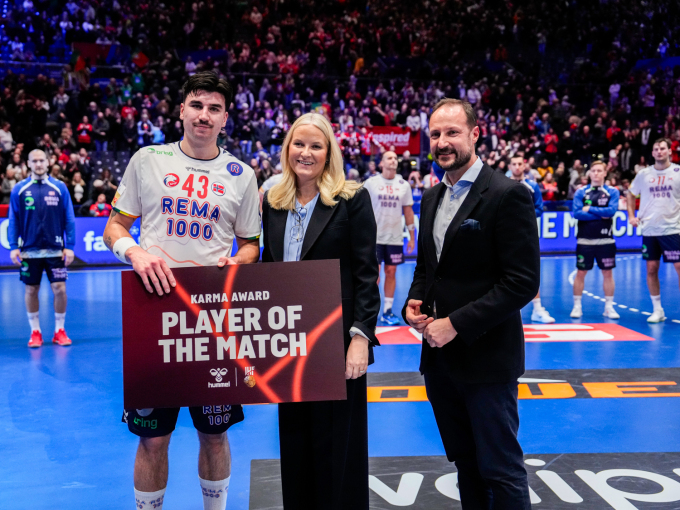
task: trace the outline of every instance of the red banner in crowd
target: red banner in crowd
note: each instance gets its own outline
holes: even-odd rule
[[[373,134],[373,140],[388,149],[393,145],[397,154],[402,155],[407,149],[413,155],[417,155],[420,153],[421,135],[419,130],[414,132],[397,126],[381,127],[376,127],[369,129]]]
[[[122,271],[124,408],[172,407],[346,399],[339,260],[324,260],[231,266],[172,269],[178,285],[168,295],[160,296],[146,291],[138,275],[132,271]]]

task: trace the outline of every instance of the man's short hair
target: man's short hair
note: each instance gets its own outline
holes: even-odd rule
[[[594,166],[598,165],[602,165],[605,169],[606,171],[607,165],[603,160],[596,160],[591,163],[590,168],[591,170]]]
[[[190,94],[195,94],[200,91],[209,92],[216,92],[224,96],[225,103],[225,109],[229,110],[233,97],[233,91],[231,85],[224,79],[219,78],[213,71],[202,71],[190,76],[183,86],[182,90],[184,101]]]
[[[520,152],[516,152],[512,157],[511,155],[510,160],[518,158],[520,158],[524,161],[525,158],[524,153]]]
[[[28,160],[31,161],[32,161],[34,155],[38,154],[38,153],[42,154],[46,159],[47,157],[47,156],[45,152],[43,150],[39,149],[33,149],[28,155]]]
[[[667,148],[671,148],[672,143],[670,139],[665,137],[662,137],[654,141],[653,145],[659,144],[660,143],[665,142],[667,146]]]
[[[458,106],[462,107],[465,113],[468,127],[472,130],[477,124],[477,117],[472,104],[467,101],[453,98],[444,98],[437,102],[433,108],[432,113],[433,114],[439,109],[445,106]]]

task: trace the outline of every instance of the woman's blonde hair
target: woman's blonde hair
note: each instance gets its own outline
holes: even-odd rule
[[[288,132],[284,140],[281,153],[282,180],[270,189],[267,196],[270,206],[275,209],[282,210],[294,210],[296,201],[296,175],[290,165],[289,160],[289,146],[296,128],[303,125],[312,125],[316,127],[324,134],[327,144],[327,161],[323,171],[317,179],[317,184],[320,191],[320,199],[326,206],[333,206],[337,204],[336,196],[346,199],[351,199],[362,185],[354,181],[345,179],[342,154],[334,135],[331,125],[326,118],[317,113],[307,113],[296,120]]]

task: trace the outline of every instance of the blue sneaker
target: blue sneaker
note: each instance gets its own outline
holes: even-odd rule
[[[382,314],[381,318],[381,322],[385,323],[391,326],[395,326],[400,324],[400,320],[397,316],[393,314],[391,309],[388,310],[388,311]]]

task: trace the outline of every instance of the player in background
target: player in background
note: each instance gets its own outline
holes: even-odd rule
[[[32,150],[28,157],[29,176],[13,188],[10,199],[8,238],[10,246],[10,256],[13,263],[20,266],[20,279],[25,285],[25,302],[31,333],[28,347],[35,348],[42,347],[43,339],[39,322],[39,293],[43,269],[46,273],[54,296],[55,332],[51,342],[63,346],[69,346],[72,342],[65,332],[64,327],[67,303],[66,285],[67,267],[74,261],[75,231],[75,218],[70,194],[64,183],[48,175],[49,162],[43,150]]]
[[[578,220],[577,246],[577,273],[573,285],[574,307],[569,317],[582,318],[582,298],[585,276],[593,267],[595,259],[602,272],[605,300],[604,316],[611,319],[620,319],[619,314],[615,311],[613,302],[615,286],[612,269],[616,266],[616,247],[612,232],[613,224],[613,217],[618,209],[619,193],[618,189],[604,184],[607,174],[606,164],[601,161],[594,161],[588,173],[591,185],[578,189],[573,198],[573,217]]]
[[[415,230],[412,191],[409,183],[397,175],[398,158],[395,152],[387,151],[383,154],[380,166],[382,173],[365,181],[364,186],[370,194],[377,225],[377,258],[379,266],[384,262],[385,281],[384,286],[384,305],[381,321],[390,325],[396,325],[400,323],[398,318],[392,311],[396,282],[396,268],[404,262],[403,241],[402,211],[410,237],[407,247],[409,253],[413,252],[415,245]]]
[[[631,184],[627,197],[628,219],[631,225],[635,227],[641,225],[643,238],[643,258],[646,262],[647,270],[647,283],[653,305],[653,312],[646,320],[651,323],[657,323],[667,319],[661,304],[659,276],[660,260],[663,253],[664,263],[673,263],[680,278],[680,166],[671,163],[670,158],[671,141],[666,138],[661,138],[654,142],[652,153],[655,163],[639,172]],[[639,215],[635,218],[635,200],[640,197]]]
[[[259,257],[259,202],[255,172],[217,145],[217,136],[226,123],[233,93],[230,85],[210,71],[193,74],[184,85],[180,116],[185,131],[182,141],[166,145],[145,147],[133,155],[116,194],[111,215],[104,233],[104,242],[122,262],[129,263],[140,276],[147,290],[162,295],[169,293],[176,284],[170,267],[255,263]],[[131,432],[141,437],[133,471],[137,508],[162,508],[168,477],[168,446],[180,409],[152,409],[125,409],[123,419]],[[232,463],[226,429],[244,419],[241,405],[189,407],[200,444],[198,470],[205,510],[225,510]],[[140,246],[128,233],[137,217],[141,217]],[[233,240],[238,244],[238,252],[231,258]]]
[[[537,218],[541,217],[543,213],[543,200],[540,188],[536,182],[526,179],[524,154],[518,153],[511,158],[510,165],[510,178],[524,184],[532,195],[534,204],[535,212]],[[531,320],[535,322],[539,322],[547,324],[556,322],[555,320],[542,305],[539,292],[534,300],[532,300],[533,308]]]

